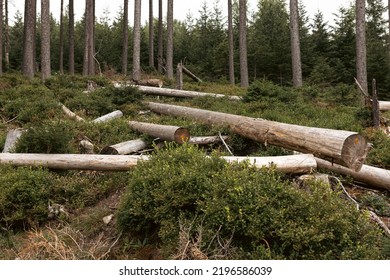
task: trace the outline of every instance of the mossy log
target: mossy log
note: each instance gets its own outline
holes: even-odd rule
[[[332,163],[328,161],[322,159],[316,158],[318,168],[322,168],[333,172],[352,177],[355,181],[363,183],[370,186],[382,189],[390,190],[390,170],[387,170],[367,165],[363,165],[361,169],[357,172],[340,165]]]
[[[310,127],[288,124],[242,116],[186,107],[149,102],[148,104],[150,109],[154,112],[168,115],[185,117],[211,125],[227,125],[235,133],[247,138],[267,144],[283,147],[295,151],[312,154],[318,157],[323,158],[347,167],[355,171],[359,171],[362,166],[368,151],[368,144],[366,138],[354,132],[338,130]]]
[[[187,128],[180,127],[176,126],[164,125],[134,121],[130,121],[129,124],[130,128],[149,135],[155,137],[159,138],[165,141],[173,141],[179,144],[182,144],[189,141],[190,137],[190,134]]]

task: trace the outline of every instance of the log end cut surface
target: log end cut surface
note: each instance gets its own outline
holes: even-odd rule
[[[341,156],[346,166],[355,171],[359,171],[362,167],[367,155],[368,151],[368,144],[366,139],[362,136],[357,134],[353,134],[346,139],[342,148]]]
[[[190,134],[188,129],[184,128],[179,128],[175,131],[174,136],[175,142],[179,144],[182,144],[189,141],[190,139]]]

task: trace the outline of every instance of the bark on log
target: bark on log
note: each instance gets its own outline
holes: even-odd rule
[[[218,136],[208,136],[192,137],[192,135],[190,139],[188,142],[189,144],[200,145],[207,145],[217,143],[222,141],[220,137]],[[222,138],[225,142],[228,138],[228,136],[222,136]]]
[[[357,171],[361,168],[366,157],[368,150],[367,140],[362,136],[354,132],[301,126],[281,123],[267,120],[229,114],[185,107],[149,102],[149,108],[156,113],[187,117],[207,124],[228,125],[232,131],[244,137],[257,141],[298,151],[304,153],[311,153],[318,157],[330,160]]]
[[[7,164],[15,166],[27,166],[46,167],[51,169],[72,170],[85,170],[108,171],[126,171],[136,166],[138,162],[146,159],[148,159],[142,156],[104,155],[76,154],[17,154],[5,153],[0,155],[0,164]]]
[[[96,123],[107,122],[117,118],[119,118],[123,116],[123,113],[119,110],[117,110],[115,111],[100,117],[92,121],[92,122]]]
[[[380,111],[389,111],[390,109],[390,101],[379,101],[379,107]]]
[[[184,142],[188,142],[190,138],[190,134],[188,129],[176,126],[164,125],[155,124],[142,122],[130,121],[129,124],[130,128],[149,135],[155,137],[157,137],[165,141],[174,141],[179,144],[183,144]]]
[[[8,153],[12,151],[14,149],[17,142],[22,135],[25,130],[23,129],[11,129],[13,130],[9,130],[7,134],[5,143],[3,149],[2,153]]]
[[[125,155],[140,151],[141,150],[145,149],[148,145],[148,143],[142,139],[135,139],[137,140],[132,140],[124,142],[109,146],[103,148],[101,152],[101,154],[121,155]]]
[[[71,110],[61,103],[58,104],[61,106],[61,107],[63,111],[69,118],[74,119],[77,121],[85,121],[84,119],[78,116],[78,115],[71,111]]]
[[[249,161],[250,164],[258,168],[267,167],[274,165],[278,171],[285,172],[283,173],[300,174],[310,172],[318,167],[315,159],[313,155],[309,154],[304,154],[300,155],[283,156],[267,157],[221,157],[229,162],[236,162]]]
[[[318,168],[326,169],[343,175],[350,176],[356,181],[366,184],[370,186],[382,189],[390,190],[390,171],[383,169],[367,165],[363,165],[361,169],[357,172],[349,169],[337,164],[332,164],[332,163],[322,159],[316,158]]]
[[[179,90],[183,90],[183,67],[182,63],[179,63],[177,67],[176,74],[176,85],[177,83],[176,88]]]
[[[166,96],[188,98],[205,97],[224,98],[228,98],[229,100],[233,100],[237,101],[242,100],[242,98],[238,96],[231,96],[227,95],[210,93],[191,91],[180,90],[164,88],[159,88],[143,86],[138,86],[138,89],[142,92],[146,94],[156,95],[161,96]]]
[[[198,77],[194,74],[188,69],[183,65],[182,66],[183,73],[184,73],[194,80],[195,82],[199,82],[202,83],[203,81]]]
[[[163,81],[159,79],[143,79],[139,81],[138,80],[137,85],[146,86],[157,87],[161,88],[163,85]]]

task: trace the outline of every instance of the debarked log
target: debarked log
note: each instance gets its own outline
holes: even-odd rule
[[[288,124],[242,116],[186,107],[149,102],[149,107],[152,111],[157,113],[185,117],[208,124],[223,125],[227,125],[233,132],[250,139],[264,143],[282,147],[304,153],[314,154],[315,156],[329,160],[347,167],[355,171],[360,170],[368,152],[368,144],[366,138],[354,132],[303,126]]]
[[[80,154],[22,154],[0,153],[0,164],[18,166],[23,166],[44,167],[52,169],[71,170],[84,170],[107,171],[126,171],[135,167],[138,163],[150,159],[146,156],[132,155],[102,155]],[[267,167],[272,163],[277,170],[287,173],[301,173],[307,170],[308,171],[316,166],[313,155],[292,155],[294,156],[268,157],[263,158],[259,157],[254,158],[240,157],[221,157],[229,162],[246,161],[258,168]]]
[[[22,135],[26,130],[24,129],[10,129],[7,134],[5,143],[3,149],[2,153],[8,153],[12,151],[15,147],[17,142]]]
[[[322,159],[316,158],[318,168],[322,168],[337,173],[347,176],[351,176],[355,181],[363,183],[370,186],[382,189],[386,189],[390,191],[390,171],[383,169],[367,165],[363,165],[361,169],[357,172],[340,165],[332,163]]]
[[[101,152],[101,154],[121,155],[125,155],[137,152],[144,149],[148,146],[148,143],[142,139],[134,139],[136,140],[132,140],[124,142],[109,146],[103,148]]]
[[[223,137],[215,136],[199,136],[195,137],[191,136],[190,140],[188,142],[189,144],[200,145],[205,145],[214,144],[220,142],[222,142],[223,139],[225,141],[230,137],[226,136],[221,136]]]
[[[279,156],[267,157],[233,157],[227,156],[222,158],[229,162],[239,162],[248,161],[252,165],[258,168],[274,166],[277,170],[285,173],[294,174],[301,174],[309,172],[317,168],[317,164],[315,159],[312,154],[302,154],[300,155]]]
[[[25,166],[46,167],[51,169],[70,170],[84,170],[107,171],[126,171],[136,166],[139,161],[148,159],[142,156],[104,155],[78,154],[28,154],[6,153],[2,153],[0,156],[0,164],[7,164],[15,166]]]
[[[382,111],[389,111],[390,109],[390,101],[379,101],[379,110]]]
[[[60,105],[62,109],[65,114],[66,115],[70,118],[78,121],[85,121],[84,119],[73,112],[71,110],[61,103],[58,104]]]
[[[130,121],[129,124],[130,128],[149,135],[155,137],[159,138],[165,141],[174,141],[179,144],[183,144],[184,142],[188,142],[190,138],[190,134],[188,129],[181,127],[168,125],[164,125],[134,121]]]
[[[232,96],[220,94],[202,92],[190,91],[174,89],[164,88],[160,88],[144,86],[138,86],[138,89],[142,92],[146,94],[162,96],[179,97],[183,98],[188,97],[186,98],[207,97],[222,98],[226,98],[230,100],[242,100],[242,98],[238,96]]]
[[[96,123],[107,122],[117,118],[119,118],[123,116],[123,114],[120,110],[116,110],[116,111],[110,113],[102,116],[92,121],[92,122]]]

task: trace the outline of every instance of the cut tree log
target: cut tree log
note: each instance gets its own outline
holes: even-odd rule
[[[0,164],[8,164],[14,166],[27,166],[46,167],[51,169],[72,170],[84,170],[107,171],[126,171],[136,166],[138,162],[148,158],[141,156],[105,155],[75,154],[23,154],[5,153],[0,155]]]
[[[163,85],[163,81],[159,79],[143,79],[139,81],[138,80],[137,85],[146,86],[157,87],[161,88]]]
[[[277,170],[285,173],[294,174],[300,174],[310,172],[318,167],[315,159],[312,154],[302,154],[300,155],[281,156],[267,157],[229,157],[231,156],[221,157],[228,162],[236,162],[249,161],[250,164],[258,168],[267,167],[274,165]]]
[[[179,90],[183,90],[183,67],[182,63],[178,63],[177,69],[176,72],[176,85],[177,83],[176,88]]]
[[[83,152],[87,154],[94,154],[94,146],[92,142],[88,139],[84,139],[82,140],[81,140],[79,144],[82,149],[82,153]]]
[[[117,118],[119,118],[123,116],[123,114],[120,110],[116,110],[116,111],[110,113],[102,116],[92,121],[92,122],[96,123],[107,122]]]
[[[85,121],[85,120],[73,112],[71,110],[61,103],[58,104],[61,106],[61,107],[63,111],[68,117],[77,121]]]
[[[390,101],[379,101],[379,107],[380,111],[389,111],[390,109]]]
[[[337,164],[333,164],[330,162],[322,159],[316,158],[318,168],[326,169],[343,175],[350,176],[356,181],[366,184],[370,186],[382,189],[390,190],[390,171],[383,169],[367,165],[363,165],[361,169],[357,172]]]
[[[71,170],[84,170],[107,171],[126,171],[135,167],[138,163],[150,159],[146,156],[124,155],[101,155],[79,154],[24,154],[0,153],[0,164],[16,166],[23,166],[44,167],[52,169]],[[221,157],[230,162],[249,160],[250,163],[259,168],[266,167],[273,163],[277,170],[288,173],[300,173],[315,167],[316,165],[312,155],[293,155],[295,156],[272,157],[267,157],[264,159],[260,157],[253,158],[239,157]]]
[[[186,98],[207,97],[222,98],[226,98],[230,100],[242,100],[242,98],[238,96],[232,96],[220,94],[208,93],[203,92],[189,91],[173,89],[163,88],[159,88],[143,86],[138,86],[138,89],[142,92],[146,94],[162,96],[166,96],[177,97]]]
[[[250,139],[272,145],[279,146],[304,153],[311,153],[318,157],[331,160],[333,162],[338,163],[355,171],[360,170],[366,157],[368,150],[367,140],[362,136],[354,132],[302,126],[288,124],[242,116],[180,106],[156,103],[149,102],[149,107],[153,112],[170,115],[187,117],[207,124],[228,125],[233,132]]]
[[[103,148],[101,152],[101,154],[121,155],[125,155],[137,152],[144,149],[148,146],[148,143],[142,139],[135,139],[137,140],[132,140],[124,142],[109,146]]]
[[[149,135],[155,137],[159,138],[165,141],[174,141],[179,144],[183,144],[184,142],[188,142],[190,138],[190,134],[188,129],[176,126],[164,125],[134,121],[130,121],[129,124],[130,128]]]
[[[189,144],[200,145],[207,145],[217,143],[222,141],[220,137],[218,136],[201,136],[195,137],[191,136],[190,140],[188,142]],[[222,138],[225,142],[228,138],[228,136],[222,136]]]
[[[14,149],[17,142],[22,135],[26,130],[24,129],[10,129],[7,134],[5,143],[3,149],[2,153],[7,153],[12,152],[13,148]]]

